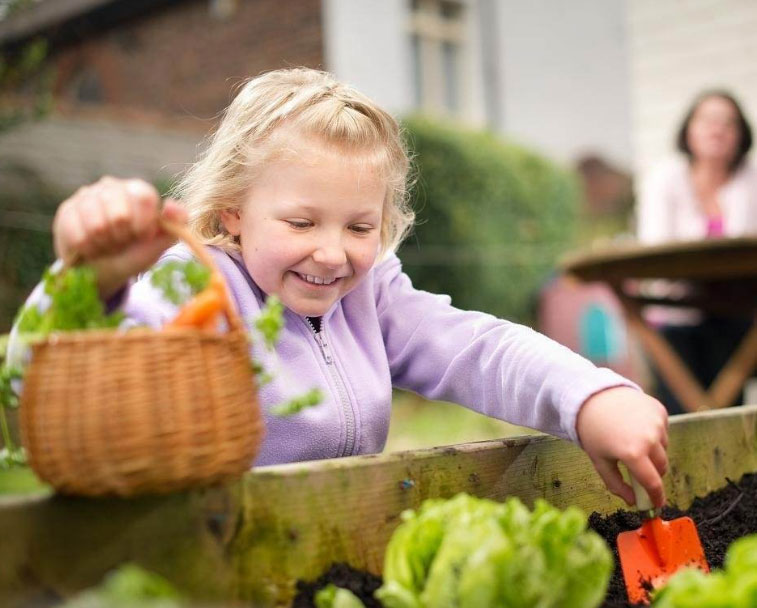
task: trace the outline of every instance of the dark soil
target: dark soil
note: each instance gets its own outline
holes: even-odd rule
[[[687,512],[670,506],[663,509],[663,519],[670,519],[686,515],[690,516],[696,524],[711,569],[722,568],[727,547],[737,538],[757,532],[757,474],[747,474],[738,483],[728,480],[728,486],[703,498],[696,498]],[[330,583],[349,589],[364,602],[367,608],[381,608],[381,604],[373,598],[373,593],[381,584],[381,579],[369,573],[354,569],[345,564],[333,564],[328,571],[314,582],[297,581],[297,594],[292,604],[292,608],[313,608],[315,592]],[[589,519],[589,526],[602,536],[612,549],[615,557],[616,568],[609,585],[607,597],[602,608],[621,608],[634,606],[627,601],[625,586],[619,568],[615,540],[619,533],[640,527],[641,521],[638,513],[621,510],[606,517],[593,512]]]
[[[314,597],[317,591],[331,583],[339,587],[348,589],[361,599],[367,608],[381,608],[381,603],[373,597],[374,591],[382,585],[382,578],[366,572],[355,569],[343,563],[335,563],[320,577],[313,582],[297,581],[296,587],[297,592],[292,604],[292,608],[311,608],[315,606]]]

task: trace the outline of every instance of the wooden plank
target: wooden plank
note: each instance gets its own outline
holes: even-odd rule
[[[559,507],[573,505],[607,514],[623,504],[606,492],[584,453],[574,444],[544,436],[530,436],[408,452],[261,468],[246,475],[240,483],[213,490],[131,500],[90,500],[56,497],[0,501],[0,606],[46,594],[66,595],[96,582],[109,568],[131,559],[169,578],[196,599],[236,598],[257,606],[284,605],[291,597],[296,578],[314,578],[333,561],[346,561],[357,567],[380,573],[384,548],[404,509],[418,506],[426,497],[451,496],[461,491],[496,499],[517,495],[529,504],[541,496]],[[696,495],[702,495],[747,472],[757,471],[757,405],[676,417],[671,423],[670,444],[671,473],[665,481],[671,501],[685,508]]]

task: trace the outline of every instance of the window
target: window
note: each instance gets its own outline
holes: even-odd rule
[[[209,12],[212,17],[220,21],[225,21],[234,16],[237,11],[238,5],[238,0],[209,0]]]
[[[105,95],[102,83],[98,73],[92,66],[81,66],[76,71],[70,82],[69,89],[73,98],[80,103],[89,104],[102,104],[105,100]]]
[[[464,6],[462,0],[410,0],[411,14],[409,28],[415,103],[418,108],[448,115],[458,115],[462,112],[461,95],[463,75],[461,59],[464,40]]]

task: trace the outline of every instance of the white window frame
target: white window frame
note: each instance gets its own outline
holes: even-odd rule
[[[412,46],[418,45],[417,49],[411,47],[411,51],[415,104],[418,109],[447,116],[462,117],[466,115],[466,73],[464,67],[464,59],[466,48],[466,20],[468,8],[463,0],[417,0],[413,3],[409,1],[409,14],[408,31]],[[445,65],[444,51],[445,45],[452,45],[455,51],[454,58],[453,73],[448,75]],[[457,14],[451,18],[442,16],[442,8],[445,4],[453,6]],[[456,87],[454,100],[450,99],[449,90],[451,86]],[[413,4],[417,6],[414,11]]]

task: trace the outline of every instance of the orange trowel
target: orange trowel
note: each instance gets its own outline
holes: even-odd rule
[[[635,530],[620,533],[617,538],[617,547],[626,588],[630,602],[636,604],[649,604],[651,591],[664,585],[672,575],[682,568],[689,567],[697,568],[705,572],[709,572],[709,568],[695,524],[690,517],[682,517],[667,521],[660,518],[659,513],[654,507],[645,490],[631,475],[630,477],[636,500],[636,505],[643,518],[642,526]]]

